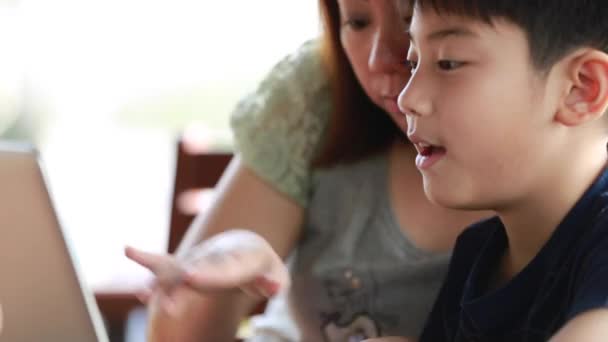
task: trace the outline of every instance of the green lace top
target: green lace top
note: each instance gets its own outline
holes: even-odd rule
[[[236,149],[244,164],[279,191],[288,196],[304,207],[308,205],[311,189],[311,162],[316,152],[331,110],[329,83],[322,66],[318,41],[309,41],[294,53],[281,60],[261,83],[256,90],[239,102],[231,117],[231,124],[235,138]]]

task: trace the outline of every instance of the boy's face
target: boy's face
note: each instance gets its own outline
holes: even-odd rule
[[[551,168],[551,156],[558,152],[559,146],[551,146],[548,135],[555,135],[557,130],[552,118],[559,102],[556,77],[552,71],[545,77],[535,70],[531,62],[527,39],[521,28],[502,20],[495,20],[493,25],[457,16],[438,15],[431,9],[420,10],[416,8],[411,26],[411,46],[408,52],[408,59],[414,68],[413,76],[399,97],[399,107],[407,115],[408,135],[418,150],[416,164],[423,176],[425,192],[432,201],[447,207],[469,209],[502,208],[533,189]]]

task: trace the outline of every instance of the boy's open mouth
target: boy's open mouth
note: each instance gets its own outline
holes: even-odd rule
[[[418,152],[418,155],[416,159],[416,164],[419,169],[428,169],[443,157],[446,153],[445,147],[437,145],[433,145],[425,142],[417,142],[414,144]]]
[[[445,148],[441,146],[428,144],[428,143],[421,142],[416,144],[415,145],[419,154],[424,157],[428,157],[433,155],[434,153],[438,153],[445,152]]]

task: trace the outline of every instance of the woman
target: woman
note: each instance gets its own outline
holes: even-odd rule
[[[405,121],[396,104],[397,96],[408,80],[409,72],[403,62],[407,49],[406,31],[411,11],[406,0],[324,0],[320,2],[324,21],[324,34],[320,44],[307,44],[296,54],[279,63],[253,96],[241,103],[232,118],[239,153],[222,178],[215,206],[194,222],[176,257],[148,255],[130,249],[127,255],[154,270],[162,279],[180,272],[179,265],[187,259],[199,268],[198,283],[189,277],[185,285],[172,290],[173,315],[169,315],[152,300],[151,340],[156,341],[230,341],[240,320],[251,309],[252,301],[240,291],[212,291],[216,288],[239,288],[268,295],[274,292],[273,282],[284,282],[278,257],[270,256],[273,250],[283,259],[293,252],[290,264],[293,285],[287,293],[272,300],[266,314],[255,321],[255,341],[358,341],[371,337],[395,335],[417,337],[447,269],[450,249],[462,228],[490,213],[458,212],[437,207],[428,202],[423,192],[421,178],[415,167],[415,149],[405,140]],[[200,264],[200,255],[209,257],[229,271],[216,273]],[[232,228],[245,228],[264,238],[259,240],[242,232],[226,232],[198,245],[200,241]],[[248,249],[244,241],[250,241],[250,249],[267,256],[263,263],[241,251]],[[288,311],[292,314],[300,335],[290,336]]]

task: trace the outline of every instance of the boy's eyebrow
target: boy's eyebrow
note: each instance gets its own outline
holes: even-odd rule
[[[426,36],[426,41],[434,41],[443,39],[454,36],[459,37],[470,37],[475,38],[480,36],[473,31],[463,27],[452,27],[448,28],[442,29],[432,32]],[[415,43],[415,40],[409,29],[406,33],[409,39],[413,43]]]

